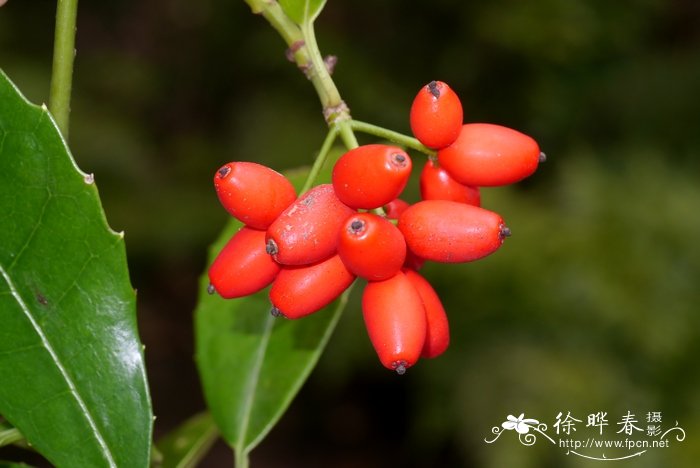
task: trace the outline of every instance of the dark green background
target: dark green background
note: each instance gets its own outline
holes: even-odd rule
[[[591,412],[608,411],[611,437],[621,416],[631,410],[645,428],[646,412],[661,411],[666,429],[678,421],[688,437],[618,466],[693,466],[700,457],[700,247],[700,4],[693,0],[606,1],[602,0],[384,1],[331,1],[318,20],[317,35],[322,52],[339,56],[335,81],[356,118],[407,133],[409,105],[418,87],[435,78],[448,82],[462,98],[466,120],[500,123],[534,135],[550,159],[533,177],[515,186],[483,190],[483,205],[502,214],[514,233],[499,252],[483,261],[462,265],[428,265],[423,271],[443,298],[452,326],[452,345],[444,357],[422,362],[401,379],[380,366],[363,329],[357,296],[352,300],[319,366],[283,420],[252,456],[253,467],[377,466],[556,467],[600,466],[572,456],[540,439],[534,447],[523,447],[510,432],[490,446],[483,441],[510,414],[536,418],[551,426],[560,410],[583,420]],[[144,341],[159,436],[204,407],[193,361],[192,318],[198,275],[204,270],[206,248],[227,220],[210,183],[215,170],[228,160],[255,160],[280,170],[310,163],[324,136],[324,124],[313,88],[285,58],[282,40],[240,0],[80,2],[70,144],[82,170],[94,173],[111,227],[125,232],[133,285],[138,289],[140,331]],[[0,11],[0,65],[34,103],[47,101],[55,2],[40,0],[10,0]],[[230,466],[230,456],[220,444],[202,466]],[[416,198],[415,179],[406,198]],[[578,435],[591,435],[581,423]]]

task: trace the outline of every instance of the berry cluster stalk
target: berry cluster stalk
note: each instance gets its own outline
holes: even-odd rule
[[[417,139],[374,125],[353,120],[348,107],[342,99],[318,46],[312,21],[304,22],[300,27],[287,16],[278,2],[263,0],[245,0],[251,8],[253,13],[262,15],[285,41],[288,47],[288,58],[294,61],[298,67],[312,83],[315,88],[323,109],[323,116],[331,129],[315,161],[311,172],[304,186],[304,191],[311,187],[319,170],[323,165],[336,136],[339,135],[347,149],[352,149],[358,146],[354,131],[359,131],[380,137],[419,151],[431,157],[435,157],[435,152],[421,144]]]

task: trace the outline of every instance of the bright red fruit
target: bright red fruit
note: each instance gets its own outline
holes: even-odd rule
[[[409,203],[399,198],[397,198],[383,206],[384,211],[388,219],[398,219],[399,215],[407,208],[411,205]]]
[[[440,164],[454,179],[463,184],[477,186],[500,186],[520,181],[534,172],[543,156],[536,141],[530,137],[513,129],[497,125],[480,123],[463,124],[458,138],[453,144],[438,151],[438,159]]]
[[[425,200],[412,205],[401,214],[397,225],[403,234],[409,249],[422,258],[445,263],[455,263],[473,261],[491,254],[500,247],[505,237],[509,236],[510,232],[499,215],[491,211],[478,207],[457,202],[444,200]]]
[[[402,234],[394,224],[375,214],[364,212],[349,217],[344,224],[340,232],[337,249],[340,257],[351,272],[367,280],[384,280],[396,274],[402,266],[406,257],[406,245]]]
[[[463,121],[463,110],[460,99],[456,94],[446,83],[439,81],[432,81],[421,89],[414,99],[410,111],[410,124],[413,134],[421,143],[428,147],[438,149],[443,148],[453,143],[458,137]]]
[[[277,276],[271,287],[269,296],[273,307],[272,313],[291,319],[296,319],[314,313],[329,304],[351,285],[355,277],[345,266],[337,254],[327,259],[312,265],[296,267],[283,267]]]
[[[352,149],[339,158],[333,169],[332,180],[338,198],[347,205],[356,209],[373,209],[378,208],[397,198],[406,186],[412,167],[411,159],[406,152],[397,147],[379,144],[369,144]]]
[[[231,238],[218,255],[210,267],[208,273],[211,286],[220,296],[227,299],[246,296],[264,288],[272,282],[280,270],[280,266],[266,253],[265,240],[265,231],[243,227]]]
[[[279,263],[286,265],[307,265],[327,258],[335,253],[339,232],[345,219],[355,211],[342,203],[335,194],[332,184],[323,184],[310,189],[285,210],[280,215],[270,226],[267,230],[267,252]]]
[[[451,200],[476,206],[480,206],[480,192],[478,187],[464,185],[454,180],[446,170],[436,164],[432,160],[428,160],[423,169],[420,176],[420,191],[422,200]]]
[[[402,374],[410,367],[416,363],[420,356],[425,343],[427,319],[424,307],[420,295],[407,277],[403,272],[399,272],[394,276],[384,281],[368,282],[363,292],[362,303],[363,315],[368,335],[382,364],[387,368]]]
[[[410,205],[408,202],[398,198],[384,206],[387,219],[397,220],[400,216]],[[417,271],[423,267],[425,260],[419,257],[407,246],[406,251],[406,256],[404,266]]]
[[[404,273],[418,292],[422,300],[425,309],[427,322],[426,337],[421,356],[427,358],[433,358],[438,356],[444,352],[447,348],[450,340],[448,319],[444,308],[436,292],[427,280],[419,274],[409,269],[404,269]]]
[[[291,183],[281,174],[268,167],[253,162],[231,162],[221,167],[214,176],[214,186],[220,202],[229,213],[248,226],[258,229],[266,229],[296,198],[296,192]]]

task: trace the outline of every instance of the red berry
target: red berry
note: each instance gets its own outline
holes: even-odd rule
[[[407,247],[406,259],[404,263],[405,267],[416,271],[420,270],[424,265],[426,260],[422,258],[417,255]]]
[[[285,210],[270,226],[267,230],[267,251],[279,263],[286,265],[306,265],[328,258],[336,252],[338,236],[343,223],[354,211],[342,203],[336,196],[332,184],[323,184],[310,189]]]
[[[339,158],[333,169],[332,180],[338,198],[347,205],[356,209],[373,209],[378,208],[397,198],[406,186],[412,167],[411,159],[406,152],[397,147],[379,144],[371,144],[358,147],[347,152]]]
[[[386,368],[394,370],[400,374],[416,363],[420,356],[425,342],[426,332],[426,313],[419,294],[405,274],[399,271],[396,275],[384,281],[368,282],[363,292],[362,302],[363,316],[369,337],[381,362]]]
[[[415,137],[425,146],[438,149],[443,148],[453,143],[458,137],[463,120],[463,109],[459,98],[456,94],[446,83],[439,81],[432,81],[421,89],[413,101],[410,111],[410,126]]]
[[[397,198],[383,206],[384,211],[388,219],[398,219],[399,215],[407,208],[411,205],[409,203],[399,198]]]
[[[438,151],[438,159],[440,164],[454,179],[463,184],[477,186],[498,186],[513,183],[521,180],[530,175],[536,170],[542,154],[536,141],[530,137],[513,129],[497,125],[480,123],[464,124],[458,138],[453,144]]]
[[[455,263],[472,261],[487,256],[499,248],[505,237],[509,236],[510,232],[499,215],[483,208],[447,200],[427,200],[416,203],[403,212],[399,219],[398,227],[404,235],[408,247],[420,257],[429,260],[446,263]]]
[[[231,238],[218,255],[210,267],[208,273],[211,286],[221,296],[227,299],[246,296],[264,288],[271,283],[280,270],[280,266],[265,252],[265,231],[257,230],[247,227],[243,227]]]
[[[476,206],[480,206],[480,192],[478,187],[464,185],[454,180],[444,168],[440,167],[431,160],[428,160],[423,169],[420,176],[420,191],[422,200],[451,200]]]
[[[340,232],[338,243],[338,253],[349,270],[358,276],[368,280],[381,280],[389,278],[398,272],[403,264],[406,256],[406,245],[402,234],[394,224],[375,214],[365,212],[354,215],[348,218]]]
[[[214,186],[219,199],[226,210],[237,219],[249,226],[258,229],[266,229],[296,198],[296,192],[291,183],[281,174],[265,166],[250,162],[231,162],[221,167],[214,176]]]
[[[404,273],[418,292],[422,300],[425,309],[427,322],[426,337],[421,356],[427,358],[433,358],[438,356],[444,352],[447,348],[450,340],[448,319],[444,308],[436,292],[427,280],[419,274],[412,270],[406,269]]]
[[[274,281],[270,290],[270,299],[273,306],[272,313],[291,319],[296,319],[314,313],[329,304],[351,285],[355,277],[345,266],[337,254],[327,259],[313,265],[293,267],[283,267]]]
[[[398,220],[400,216],[410,205],[408,202],[398,198],[384,206],[387,219],[391,219]],[[417,271],[423,267],[425,260],[417,256],[407,245],[406,252],[406,260],[405,258],[404,266]]]

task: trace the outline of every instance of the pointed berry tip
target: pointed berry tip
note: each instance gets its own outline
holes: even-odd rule
[[[226,178],[224,177],[228,176],[232,169],[229,165],[226,165],[222,167],[217,171],[217,176],[221,179]]]
[[[395,372],[399,375],[404,375],[406,371],[409,366],[407,362],[405,360],[402,360],[392,363],[392,366]]]
[[[511,229],[504,225],[501,225],[500,228],[499,236],[502,240],[506,238],[511,236],[512,234]]]
[[[276,256],[279,251],[278,247],[276,243],[273,239],[269,239],[266,243],[266,253],[272,256]]]
[[[433,80],[427,85],[429,91],[437,100],[440,96],[440,92],[438,88],[438,84],[437,81]]]

